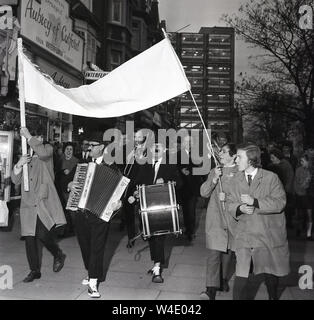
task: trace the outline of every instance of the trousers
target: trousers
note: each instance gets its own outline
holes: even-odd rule
[[[85,268],[88,272],[89,279],[90,278],[102,279],[105,275],[104,274],[103,262],[105,249],[108,236],[109,232],[110,223],[103,221],[93,214],[80,211],[78,211],[75,217],[75,225],[76,233],[82,256]]]
[[[55,257],[57,257],[61,251],[59,247],[54,238],[53,229],[49,231],[44,225],[41,221],[39,217],[37,217],[36,226],[35,236],[26,236],[25,241],[26,253],[29,266],[31,271],[40,271],[41,267],[41,253],[40,249],[43,244],[51,254]]]

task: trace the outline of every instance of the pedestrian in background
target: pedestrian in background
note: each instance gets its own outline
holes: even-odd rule
[[[309,188],[311,180],[311,174],[309,166],[309,156],[305,154],[300,157],[300,165],[297,169],[295,175],[294,186],[296,194],[296,202],[297,224],[297,237],[300,235],[302,228],[304,216],[306,216],[306,236],[307,240],[313,240],[312,235],[312,223],[313,225],[312,216],[312,208],[311,199],[309,193]]]

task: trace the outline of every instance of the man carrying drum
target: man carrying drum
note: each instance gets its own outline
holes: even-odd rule
[[[175,181],[178,190],[182,185],[182,181],[176,165],[166,163],[166,146],[162,143],[158,142],[153,144],[149,151],[152,153],[152,163],[147,163],[140,165],[133,185],[147,185],[162,184],[171,181]],[[148,239],[150,250],[151,259],[155,265],[147,272],[153,275],[152,282],[157,283],[163,283],[164,281],[161,275],[161,268],[165,263],[164,246],[166,235],[153,235]],[[133,203],[135,199],[132,195],[128,199],[129,203]],[[134,190],[134,195],[138,196],[136,190]]]

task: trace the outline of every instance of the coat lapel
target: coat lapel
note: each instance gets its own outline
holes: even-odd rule
[[[244,171],[240,173],[239,181],[240,183],[240,189],[241,193],[243,192],[244,194],[249,193],[249,188],[248,184],[246,180]]]
[[[250,189],[250,193],[253,195],[255,193],[259,186],[262,180],[263,176],[263,174],[262,169],[259,168],[257,173],[252,182]]]

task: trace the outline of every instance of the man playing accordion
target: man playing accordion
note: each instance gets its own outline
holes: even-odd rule
[[[85,268],[88,273],[87,277],[82,282],[83,285],[88,285],[88,293],[91,298],[100,298],[100,294],[98,290],[99,282],[105,278],[103,265],[103,261],[106,243],[109,231],[110,223],[100,219],[97,215],[93,214],[86,210],[81,210],[79,209],[75,216],[75,228],[78,241],[80,247]],[[117,166],[112,163],[104,163],[105,142],[103,140],[103,135],[100,131],[90,135],[89,146],[89,155],[92,159],[92,161],[102,166],[109,166],[117,170],[118,170]],[[120,209],[121,205],[121,200],[112,204],[111,211],[116,211]],[[69,189],[72,189],[76,187],[73,182],[69,184]],[[104,186],[99,186],[100,188],[105,187],[105,184],[109,182],[104,180]]]

